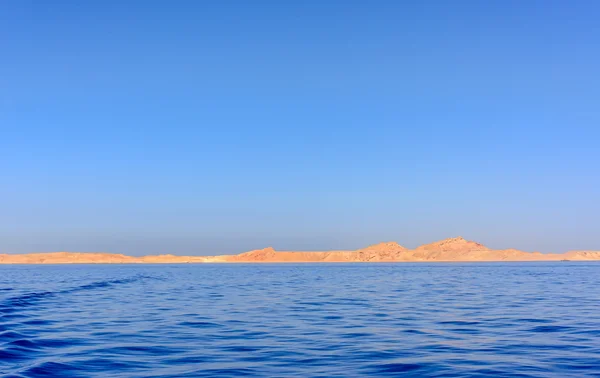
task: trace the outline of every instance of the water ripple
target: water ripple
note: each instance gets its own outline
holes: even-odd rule
[[[600,263],[449,264],[214,265],[0,266],[0,377],[233,377],[296,376],[319,377],[397,376],[420,377],[600,377]]]

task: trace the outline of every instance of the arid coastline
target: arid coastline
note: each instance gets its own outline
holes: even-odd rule
[[[552,253],[526,252],[515,249],[493,250],[479,243],[456,237],[420,246],[414,249],[408,249],[395,242],[378,243],[362,249],[346,251],[277,251],[270,247],[233,255],[200,256],[152,255],[139,257],[108,253],[57,252],[22,254],[0,254],[0,264],[85,264],[96,263],[101,264],[144,263],[292,263],[309,262],[316,263],[339,262],[479,262],[510,261],[573,261],[600,260],[600,251],[571,251],[564,253]]]

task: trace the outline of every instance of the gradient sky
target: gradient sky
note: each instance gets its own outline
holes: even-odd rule
[[[492,247],[561,252],[570,249],[600,249],[600,1],[321,1],[4,1],[0,2],[0,253],[68,250],[117,252],[136,255],[151,253],[200,254],[230,253],[271,246],[280,249],[351,249],[393,239],[408,247],[460,235]]]

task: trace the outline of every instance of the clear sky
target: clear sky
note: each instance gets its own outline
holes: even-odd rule
[[[408,247],[460,235],[492,247],[561,252],[570,249],[600,249],[600,2],[539,0],[465,1],[40,1],[1,0],[0,4],[0,253],[67,250],[117,252],[136,255],[150,253],[199,254],[231,253],[269,246],[279,249],[351,249],[393,239]]]

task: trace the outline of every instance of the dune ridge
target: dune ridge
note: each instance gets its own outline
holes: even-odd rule
[[[198,256],[152,255],[139,257],[107,253],[55,252],[23,254],[0,254],[0,264],[66,264],[89,263],[109,264],[114,263],[258,263],[281,262],[434,262],[522,261],[600,260],[600,251],[571,251],[564,253],[554,253],[526,252],[515,249],[493,250],[479,243],[459,237],[455,237],[420,246],[414,249],[408,249],[395,242],[386,242],[372,245],[358,250],[310,251],[277,251],[271,247],[250,251],[235,255]]]

